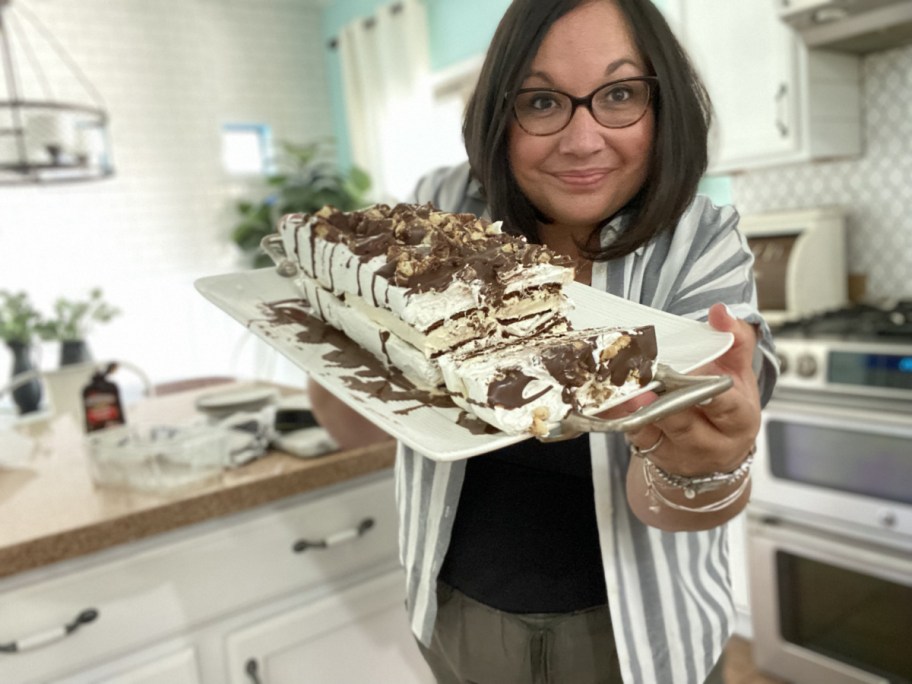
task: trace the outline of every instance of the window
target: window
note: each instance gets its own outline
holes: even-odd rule
[[[455,164],[466,160],[466,153],[462,135],[462,126],[465,108],[476,84],[481,65],[481,58],[471,58],[437,73],[434,77],[433,90],[433,101],[436,143],[434,149],[429,151],[432,161],[431,167]]]
[[[222,125],[222,157],[224,170],[230,175],[264,175],[272,171],[272,143],[270,127],[264,124],[241,124],[234,123]]]

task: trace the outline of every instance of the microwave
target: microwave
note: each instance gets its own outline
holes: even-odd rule
[[[836,207],[821,208],[783,212],[775,212],[742,216],[739,225],[754,256],[754,275],[757,288],[759,309],[769,323],[775,325],[848,305],[848,275],[846,261],[846,231],[844,210]]]

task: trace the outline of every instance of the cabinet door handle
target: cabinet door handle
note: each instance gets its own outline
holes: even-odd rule
[[[300,553],[310,548],[326,549],[341,543],[354,540],[362,536],[376,525],[373,518],[365,518],[355,527],[351,528],[332,534],[321,540],[313,540],[301,539],[295,542],[292,548],[295,553]]]
[[[100,614],[95,608],[88,608],[81,612],[69,623],[9,642],[0,644],[0,652],[15,653],[26,651],[49,644],[64,638],[73,633],[83,625],[93,622]]]
[[[786,83],[781,83],[775,97],[777,113],[776,126],[779,131],[781,137],[786,138],[789,134],[789,130],[788,125],[784,122],[787,118],[787,109],[788,87]]]
[[[259,678],[258,663],[255,658],[249,658],[245,664],[245,672],[249,677],[251,684],[262,684],[262,680]]]

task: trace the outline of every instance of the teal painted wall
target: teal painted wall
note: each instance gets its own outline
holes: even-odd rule
[[[511,0],[425,0],[427,8],[431,69],[437,71],[484,53],[500,19]],[[345,107],[340,62],[338,51],[327,48],[327,59],[326,63],[337,151],[340,164],[345,168],[352,164],[345,120]],[[323,9],[322,32],[326,43],[336,36],[344,25],[355,19],[372,15],[378,7],[391,3],[391,0],[334,0]]]
[[[482,54],[486,51],[497,25],[510,3],[510,0],[426,0],[428,9],[429,32],[431,44],[431,68],[435,71]]]
[[[701,181],[698,190],[701,194],[708,196],[716,205],[733,204],[731,178],[728,176],[705,176]]]

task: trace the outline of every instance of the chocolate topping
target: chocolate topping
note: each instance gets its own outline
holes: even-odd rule
[[[375,271],[375,275],[414,292],[445,289],[455,279],[482,284],[485,297],[502,297],[502,284],[511,273],[523,267],[546,263],[569,268],[573,264],[569,258],[555,253],[543,246],[530,244],[522,237],[505,234],[492,224],[471,214],[453,214],[439,211],[432,205],[399,204],[392,206],[380,204],[363,211],[342,212],[332,207],[325,207],[312,216],[300,215],[301,221],[314,221],[311,238],[345,244],[362,262],[381,256],[387,263]]]
[[[575,340],[566,344],[557,344],[542,350],[541,356],[543,364],[551,376],[564,386],[571,387],[581,387],[596,370],[596,364],[593,354],[595,347],[595,342],[592,338],[588,340]]]
[[[653,365],[657,351],[655,332],[653,326],[645,326],[625,331],[614,346],[603,351],[600,358],[596,358],[597,345],[595,337],[574,339],[563,342],[556,340],[539,351],[542,364],[549,374],[563,387],[562,400],[577,409],[577,399],[573,390],[595,380],[608,395],[617,387],[625,384],[629,378],[634,378],[641,387],[649,383],[653,376]],[[535,379],[522,372],[521,368],[509,368],[501,371],[488,387],[487,405],[491,407],[501,406],[510,410],[532,403],[547,391],[524,397],[526,386]]]
[[[628,332],[630,343],[619,350],[616,356],[599,368],[598,376],[600,380],[609,377],[612,384],[621,384],[630,374],[635,373],[639,380],[640,386],[644,386],[653,380],[653,362],[657,355],[657,344],[654,327],[649,325]]]

